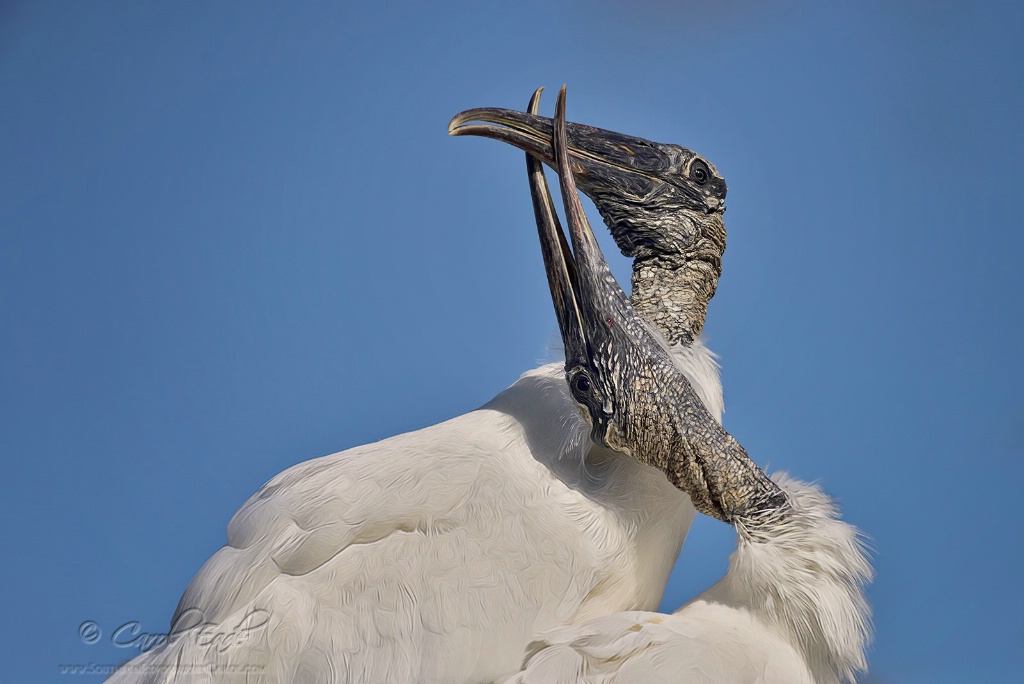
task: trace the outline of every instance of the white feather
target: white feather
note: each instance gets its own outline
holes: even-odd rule
[[[517,684],[537,684],[554,681],[578,684],[652,684],[658,682],[753,684],[831,684],[851,680],[866,668],[864,652],[870,635],[870,612],[863,590],[873,574],[857,529],[839,519],[835,503],[818,487],[778,474],[773,479],[788,493],[793,510],[781,523],[754,539],[741,528],[727,574],[717,584],[671,615],[646,612],[627,612],[605,616],[580,625],[557,628],[540,637],[524,670],[506,681]]]
[[[434,426],[296,465],[275,477],[248,500],[228,524],[228,544],[207,561],[184,592],[172,625],[176,633],[163,645],[132,661],[109,680],[147,682],[480,682],[496,680],[518,670],[534,633],[622,611],[655,608],[695,512],[690,502],[657,471],[610,451],[591,447],[586,428],[565,386],[562,363],[531,371],[481,409]],[[681,357],[702,397],[722,398],[716,364],[702,344]]]

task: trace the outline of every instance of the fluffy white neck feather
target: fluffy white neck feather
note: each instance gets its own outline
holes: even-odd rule
[[[738,545],[730,560],[730,566],[726,576],[694,601],[717,602],[743,610],[775,629],[802,654],[816,681],[822,683],[852,681],[856,673],[866,671],[865,650],[871,635],[871,612],[863,591],[873,575],[861,534],[856,528],[840,520],[835,502],[816,485],[801,482],[777,472],[772,478],[788,494],[792,509],[769,527],[758,529],[754,536],[742,527],[738,528]]]

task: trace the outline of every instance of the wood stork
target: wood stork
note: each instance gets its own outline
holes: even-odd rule
[[[656,608],[695,510],[661,474],[612,450],[591,444],[557,363],[529,372],[480,409],[441,424],[296,465],[270,480],[239,509],[228,525],[227,544],[207,561],[186,589],[173,616],[168,641],[123,666],[110,681],[182,681],[485,682],[517,672],[534,633],[620,611]],[[720,271],[725,234],[721,219],[724,184],[710,165],[685,150],[580,126],[571,142],[578,167],[588,174],[587,188],[625,250],[636,257],[634,300],[676,345],[673,354],[711,413],[719,417],[723,409],[717,364],[697,337]],[[516,132],[538,154],[552,160],[550,121],[516,113]],[[453,134],[491,132],[463,116],[452,122]],[[678,164],[694,166],[703,183],[713,182],[714,194],[703,193]],[[638,201],[664,184],[661,204]]]
[[[817,487],[782,476],[770,480],[706,409],[659,339],[629,304],[607,266],[580,205],[567,152],[563,88],[557,103],[554,140],[572,254],[558,225],[539,162],[530,162],[531,187],[550,288],[565,348],[565,375],[571,394],[587,420],[592,440],[659,470],[691,499],[698,510],[736,527],[739,544],[724,578],[671,616],[641,611],[610,614],[582,624],[558,628],[543,637],[523,671],[507,680],[518,684],[569,683],[804,684],[849,681],[866,667],[864,652],[870,631],[870,612],[863,591],[872,574],[857,529],[839,520],[835,503]]]

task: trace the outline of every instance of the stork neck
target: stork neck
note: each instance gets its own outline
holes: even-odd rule
[[[607,437],[629,446],[622,451],[630,453],[639,460],[662,471],[673,485],[688,495],[697,510],[741,529],[756,529],[761,520],[771,520],[776,514],[784,514],[788,506],[786,494],[750,459],[742,445],[710,415],[686,380],[653,386],[645,381],[642,373],[637,373],[637,379],[629,384],[644,396],[658,395],[661,400],[657,402],[645,401],[642,395],[631,403],[637,408],[625,425],[625,433],[620,437],[618,429],[607,431]],[[668,370],[655,367],[647,375],[668,375]],[[643,407],[653,407],[654,411],[645,411]],[[620,445],[608,442],[613,449]]]
[[[787,512],[789,504],[786,494],[751,460],[742,446],[724,430],[714,423],[715,435],[699,434],[688,440],[694,453],[691,468],[695,466],[700,470],[697,477],[689,476],[689,486],[683,485],[689,492],[691,499],[698,510],[735,526],[739,531],[756,536],[767,525]],[[674,473],[669,473],[669,479],[679,486],[676,480],[686,478],[679,466],[686,467],[687,458],[679,461]]]
[[[672,344],[690,344],[699,336],[704,324],[709,301],[714,296],[721,271],[721,260],[685,259],[675,256],[670,257],[656,256],[648,258],[637,258],[633,265],[631,302],[639,315],[657,326]]]
[[[646,222],[639,224],[634,216],[627,215],[611,230],[624,254],[634,257],[632,281],[632,303],[639,314],[657,326],[672,344],[691,344],[701,333],[710,299],[714,296],[722,269],[722,258],[726,247],[727,233],[720,213],[704,214],[683,209],[672,212],[662,211],[653,216],[646,216]]]

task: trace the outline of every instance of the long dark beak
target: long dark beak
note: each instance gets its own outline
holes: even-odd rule
[[[570,122],[566,124],[567,148],[572,169],[581,190],[596,202],[601,191],[623,195],[642,196],[652,193],[663,183],[673,184],[673,169],[678,173],[680,148],[607,130]],[[536,115],[535,110],[527,113],[497,108],[478,108],[465,111],[455,116],[449,124],[449,134],[454,136],[473,135],[487,137],[506,142],[531,154],[557,170],[557,163],[552,145],[553,119]],[[683,185],[680,189],[696,203],[704,202],[704,198]]]
[[[586,337],[582,325],[582,318],[576,304],[575,291],[578,287],[578,275],[572,253],[561,228],[544,174],[542,163],[528,150],[525,156],[533,206],[538,230],[545,269],[560,331],[567,354],[587,353]],[[543,88],[538,88],[531,98],[528,108],[530,115],[535,115],[538,110]],[[546,149],[553,154],[554,150],[549,141]]]
[[[648,176],[656,180],[662,180],[662,176],[670,170],[672,161],[660,145],[644,139],[590,126],[570,122],[566,124],[568,149],[576,173],[585,174],[589,166],[598,164]],[[530,153],[555,169],[557,164],[551,143],[553,128],[552,119],[538,115],[533,111],[526,113],[500,108],[476,108],[459,113],[449,123],[449,135],[474,135],[488,137],[508,143]]]
[[[593,357],[592,343],[598,329],[619,326],[627,329],[637,322],[626,297],[611,273],[582,208],[572,172],[565,116],[565,86],[558,95],[553,129],[553,143],[549,141],[547,147],[553,154],[560,179],[560,187],[571,240],[571,251],[558,220],[540,162],[530,152],[526,156],[532,198],[549,286],[565,348],[567,368]],[[537,90],[530,102],[530,115],[537,110],[541,91]]]

